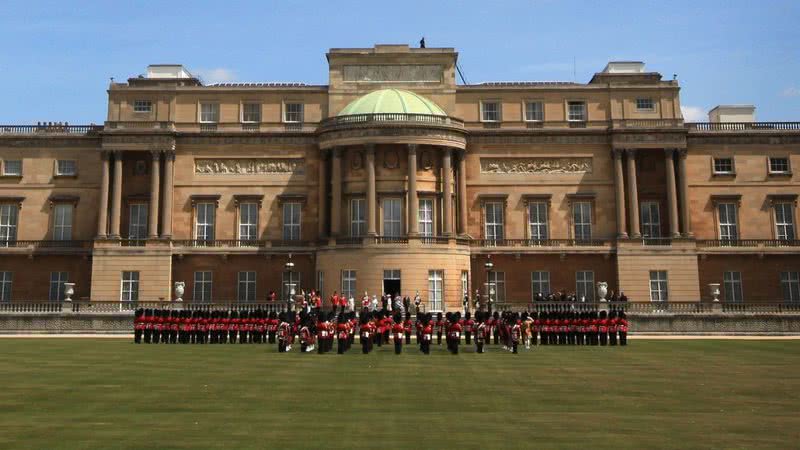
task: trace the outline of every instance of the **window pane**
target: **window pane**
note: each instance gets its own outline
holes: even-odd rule
[[[254,202],[244,202],[239,204],[239,240],[257,240],[258,218],[258,204]]]
[[[13,280],[13,273],[9,271],[0,272],[0,301],[8,302],[11,301],[12,288]]]
[[[568,103],[568,121],[586,121],[585,112],[585,103],[583,102],[572,101]]]
[[[76,175],[77,165],[75,160],[57,160],[57,175]]]
[[[360,237],[366,235],[366,222],[365,199],[352,199],[350,205],[351,205],[350,210],[351,222],[350,233],[351,237]]]
[[[72,232],[72,222],[73,204],[56,204],[54,208],[54,221],[53,240],[70,240],[72,237],[71,230]]]
[[[204,202],[196,204],[196,240],[207,241],[214,240],[214,230],[215,208],[215,204],[210,202]]]
[[[384,199],[383,202],[384,226],[384,230],[383,235],[391,237],[401,237],[402,229],[401,203],[400,199]]]
[[[443,270],[429,270],[428,279],[428,302],[431,311],[443,311]]]
[[[303,104],[299,103],[285,103],[285,110],[284,121],[290,123],[297,123],[303,121]]]
[[[541,102],[526,102],[525,120],[530,121],[543,121],[543,106]]]
[[[256,300],[256,272],[252,271],[242,271],[238,273],[238,301],[253,302]]]
[[[219,105],[215,103],[201,103],[201,113],[200,122],[218,122],[219,116]]]
[[[776,203],[774,207],[775,211],[776,233],[777,239],[787,240],[791,240],[795,239],[794,224],[794,209],[792,203],[785,202],[783,203]]]
[[[6,243],[16,241],[17,231],[18,205],[14,204],[0,204],[0,245],[5,245],[1,243]]]
[[[724,286],[723,286],[725,301],[728,302],[742,302],[743,298],[741,275],[741,272],[724,272],[723,278]]]
[[[3,175],[10,175],[17,176],[22,175],[22,164],[21,160],[4,160],[3,163]]]
[[[486,239],[493,240],[500,240],[504,239],[504,224],[503,222],[504,218],[503,203],[499,202],[487,202],[485,205],[485,233]]]
[[[419,231],[421,236],[433,236],[433,201],[429,199],[421,199],[419,202],[418,216],[419,220]]]
[[[129,232],[129,239],[144,239],[147,237],[148,217],[148,205],[144,204],[131,204],[130,207]]]
[[[300,240],[301,232],[301,204],[296,202],[288,202],[283,204],[283,240],[288,241],[295,241]]]
[[[529,218],[530,238],[536,240],[544,240],[548,239],[548,225],[547,202],[536,202],[529,204]]]
[[[341,275],[341,292],[346,298],[355,297],[356,287],[356,270],[342,270]]]
[[[736,205],[733,203],[720,203],[718,206],[718,216],[720,231],[720,240],[738,240],[738,229],[737,222]]]
[[[542,296],[546,296],[550,294],[550,281],[549,272],[543,271],[536,271],[531,273],[531,289],[533,298],[535,298],[537,294],[541,294]]]
[[[667,275],[666,271],[650,271],[650,293],[651,301],[668,301],[667,279]]]
[[[242,120],[244,122],[261,122],[261,115],[260,113],[261,105],[257,103],[243,103]]]
[[[576,295],[579,299],[583,299],[586,301],[594,301],[594,275],[593,271],[578,271],[576,274]]]
[[[62,301],[64,298],[64,283],[68,282],[68,272],[51,272],[50,277],[49,300],[52,301]]]
[[[194,279],[193,300],[197,302],[201,302],[205,303],[210,302],[212,298],[213,276],[213,272],[209,271],[197,271],[195,274]]]
[[[574,234],[576,240],[590,240],[592,235],[591,222],[591,202],[575,202],[573,205],[573,212]]]

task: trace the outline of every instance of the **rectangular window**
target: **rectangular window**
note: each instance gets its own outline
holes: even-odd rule
[[[528,221],[531,240],[547,240],[549,235],[548,230],[548,204],[545,202],[533,202],[528,204]]]
[[[636,109],[639,111],[655,111],[655,104],[652,98],[636,98]]]
[[[737,210],[736,212],[737,207],[735,203],[718,203],[719,236],[720,240],[738,240]]]
[[[13,272],[7,271],[0,271],[0,302],[10,302],[11,300],[12,289],[13,281]]]
[[[481,117],[483,122],[498,122],[501,120],[500,111],[500,103],[493,101],[487,101],[481,103]]]
[[[240,271],[238,274],[238,282],[237,299],[241,302],[255,302],[256,298],[256,271]]]
[[[490,271],[488,274],[489,290],[489,294],[494,301],[499,304],[504,303],[506,298],[505,293],[505,272]]]
[[[284,123],[303,123],[303,116],[304,108],[302,103],[285,103],[284,112]]]
[[[567,103],[568,107],[568,121],[586,121],[586,107],[585,102],[581,101],[570,101]]]
[[[208,303],[212,301],[213,278],[213,271],[196,271],[194,273],[193,302],[204,303]]]
[[[17,238],[18,204],[0,204],[0,246],[8,246],[9,242],[14,242]]]
[[[366,235],[366,201],[362,197],[357,199],[351,199],[350,204],[350,212],[351,220],[350,233],[351,237],[361,237]]]
[[[429,199],[420,199],[419,202],[418,216],[419,224],[419,232],[422,237],[430,237],[434,235],[433,222],[433,200]]]
[[[525,102],[525,121],[543,121],[544,117],[543,106],[543,102]]]
[[[68,272],[51,272],[50,276],[50,280],[49,295],[48,297],[50,302],[58,301],[62,301],[64,298],[64,283],[68,282]]]
[[[659,203],[654,201],[646,201],[641,203],[640,207],[641,213],[641,233],[644,238],[656,238],[661,237],[660,214],[659,207]]]
[[[781,202],[774,205],[776,229],[776,238],[782,240],[795,240],[794,217],[794,208],[792,203],[788,202]]]
[[[301,238],[301,203],[297,202],[287,202],[283,204],[283,241],[299,241]]]
[[[149,100],[135,100],[133,109],[135,113],[150,113],[152,110],[152,102]]]
[[[355,297],[356,289],[356,270],[341,270],[341,292],[346,298]]]
[[[725,175],[734,173],[733,158],[726,157],[724,158],[713,158],[713,173],[716,174]]]
[[[542,296],[546,296],[550,294],[550,276],[549,272],[545,271],[535,271],[531,273],[531,290],[533,298],[535,298],[537,294],[541,294]]]
[[[130,214],[128,239],[135,239],[139,240],[146,239],[147,235],[148,221],[148,204],[140,203],[131,204],[129,208],[130,209],[129,214]]]
[[[200,103],[200,122],[207,123],[215,123],[219,121],[219,103]]]
[[[583,300],[591,302],[594,301],[594,271],[578,271],[576,274],[576,295],[579,300]]]
[[[300,283],[300,273],[295,271],[284,271],[282,277],[282,287],[284,299],[288,299],[299,291]]]
[[[774,174],[784,174],[790,172],[789,159],[785,157],[769,157],[769,173]]]
[[[22,176],[22,160],[4,160],[3,163],[3,176]]]
[[[324,272],[320,270],[316,272],[317,278],[317,284],[316,282],[317,293],[322,297],[324,294]]]
[[[402,233],[402,219],[401,200],[396,198],[382,199],[383,211],[383,235],[389,237],[399,237]]]
[[[431,311],[443,311],[443,270],[429,270],[428,277],[428,304]]]
[[[242,122],[247,123],[257,123],[261,122],[261,105],[258,103],[244,103],[242,106]]]
[[[195,238],[199,241],[214,241],[215,211],[215,203],[211,202],[200,202],[196,204],[196,231]]]
[[[73,208],[73,204],[63,203],[59,203],[54,206],[53,229],[53,239],[61,241],[72,239]]]
[[[741,272],[727,271],[723,273],[723,282],[724,298],[726,302],[737,303],[741,303],[743,300],[743,292],[742,287]]]
[[[485,205],[485,238],[488,240],[504,240],[504,206],[503,202],[487,202]]]
[[[668,301],[668,290],[667,271],[650,271],[650,297],[651,301]]]
[[[74,160],[57,160],[56,169],[56,176],[75,176],[77,173],[77,162]]]
[[[591,219],[592,215],[591,210],[591,202],[573,202],[573,217],[574,239],[579,240],[590,240],[592,236],[592,223]]]
[[[468,296],[469,294],[469,272],[467,271],[462,271],[461,274],[461,283],[462,297],[464,296]]]
[[[139,300],[139,282],[140,280],[138,271],[122,271],[121,288],[121,295],[120,300],[123,302],[134,302]]]
[[[258,204],[255,202],[243,202],[239,204],[239,240],[248,241],[254,241],[258,239]]]
[[[781,272],[781,285],[785,301],[795,303],[800,301],[800,272]]]

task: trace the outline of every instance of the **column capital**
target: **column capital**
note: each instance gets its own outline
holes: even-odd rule
[[[112,152],[108,150],[101,150],[100,153],[101,160],[106,161],[107,161],[111,158],[111,154]]]
[[[374,144],[365,144],[364,147],[368,155],[374,155],[376,145]]]
[[[635,149],[623,149],[623,150],[627,157],[632,158],[630,157],[635,157],[636,155],[637,150]]]
[[[415,154],[417,149],[418,144],[407,144],[409,154]]]
[[[678,149],[670,148],[665,148],[664,151],[665,158],[669,159],[673,158],[677,150]]]
[[[151,157],[153,160],[154,161],[159,161],[161,156],[162,152],[161,150],[150,150]]]
[[[680,159],[685,159],[688,153],[688,149],[684,148],[680,149],[675,149]]]
[[[336,158],[341,158],[344,150],[342,147],[335,147],[331,149],[332,151],[332,155]]]
[[[618,149],[614,148],[616,149],[612,149],[611,153],[613,159],[621,159],[625,150],[623,149]]]

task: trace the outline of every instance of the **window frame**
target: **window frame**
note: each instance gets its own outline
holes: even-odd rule
[[[727,303],[743,303],[743,288],[741,271],[723,271],[723,289],[724,301]]]
[[[637,112],[656,112],[656,104],[655,100],[651,97],[637,97],[634,102],[635,106]],[[651,105],[648,107],[640,107],[640,101],[648,101]]]
[[[54,176],[59,177],[76,177],[78,174],[78,163],[76,159],[57,159],[55,162],[55,169]],[[62,163],[68,166],[70,162],[72,166],[72,172],[62,170]]]
[[[445,304],[444,299],[444,269],[428,269],[428,308],[430,312],[439,312],[444,311]]]
[[[125,302],[127,303],[139,301],[140,273],[139,271],[122,271],[121,275],[120,294],[120,302]],[[126,292],[128,293],[126,298]]]
[[[350,206],[349,210],[350,214],[350,236],[354,238],[364,237],[367,233],[366,199],[362,197],[350,198]]]
[[[800,302],[800,271],[780,271],[780,280],[781,288],[785,302],[794,304]]]
[[[484,239],[490,241],[501,241],[505,239],[505,201],[499,200],[488,200],[483,203],[483,220],[484,224],[483,229],[484,235]],[[494,213],[492,222],[489,221],[489,215],[490,205]],[[497,205],[499,205],[499,221],[497,221],[498,217],[496,209]],[[494,233],[494,237],[490,237],[490,226]]]
[[[204,304],[213,302],[213,270],[196,270],[193,275],[192,298],[194,303],[202,303]],[[200,289],[197,289],[199,285]],[[203,275],[199,277],[198,275]]]
[[[5,202],[0,204],[0,246],[6,247],[11,243],[16,242],[18,238],[19,216],[20,207],[18,203],[13,203]],[[9,211],[6,214],[5,211]]]
[[[649,289],[651,302],[665,302],[669,301],[669,290],[668,271],[664,270],[649,270]],[[665,275],[661,280],[661,274]],[[654,287],[654,282],[655,284],[655,290]]]
[[[246,123],[250,124],[255,123],[262,123],[262,104],[259,102],[246,101],[241,103],[240,123]],[[256,120],[248,120],[248,114],[255,114],[257,115]],[[248,106],[255,106],[256,111],[247,111]]]
[[[586,100],[566,100],[566,122],[588,122],[588,108]],[[578,104],[582,105],[582,118],[578,119],[572,118],[572,114],[571,107],[574,104]]]
[[[147,239],[149,230],[149,203],[143,202],[133,202],[128,205],[128,239],[133,240],[142,240]],[[141,235],[134,235],[134,227],[142,232]],[[137,222],[134,221],[134,212],[135,208],[140,213],[136,215]],[[143,223],[138,222],[142,217],[143,213]]]
[[[479,109],[480,117],[480,122],[487,123],[497,123],[502,122],[502,102],[498,99],[487,99],[480,101]],[[486,119],[486,104],[496,104],[496,111],[495,111],[497,118],[495,119]]]
[[[595,298],[594,287],[595,273],[591,270],[578,270],[575,274],[575,282],[576,290],[575,288],[576,297],[579,301],[582,296],[589,302],[593,302]]]
[[[237,271],[237,301],[240,302],[252,303],[256,301],[257,297],[257,271]]]
[[[535,100],[525,100],[523,103],[523,122],[544,122],[545,118],[544,101],[540,100]],[[539,118],[529,118],[528,111],[529,113],[529,105],[533,105],[538,103],[539,107]]]
[[[22,159],[5,159],[1,162],[3,162],[2,172],[2,176],[7,177],[21,177],[23,174],[23,164]],[[18,164],[19,168],[18,172],[12,172],[14,173],[8,171],[8,167],[9,163]]]
[[[351,296],[355,297],[357,290],[357,271],[352,269],[342,269],[340,273],[340,291],[348,300]]]
[[[398,197],[385,197],[381,199],[381,224],[382,236],[389,237],[402,237],[403,233],[403,207],[402,198]],[[396,220],[393,216],[387,219],[387,202],[391,202],[393,205],[396,201],[398,214]],[[397,234],[390,234],[387,229],[387,223],[391,223],[393,228],[396,223],[397,228]]]
[[[779,176],[792,174],[791,165],[791,160],[789,156],[767,156],[767,165],[768,175],[775,175]],[[786,164],[785,163],[786,169],[784,170],[773,170],[773,160],[785,160]]]
[[[793,201],[775,201],[772,205],[772,210],[774,226],[775,239],[780,240],[795,240],[797,236],[796,230],[795,211],[795,205]],[[784,210],[783,213],[784,218],[783,221],[779,222],[778,211],[779,208]],[[782,227],[784,230],[783,237],[781,231]]]
[[[75,206],[73,203],[65,202],[58,202],[53,205],[53,214],[52,239],[55,241],[72,241],[75,216]],[[60,218],[59,211],[69,211],[69,216],[67,220],[63,220],[63,224]]]
[[[640,202],[640,229],[642,238],[653,238],[657,239],[662,237],[661,222],[661,205],[659,200],[645,200]],[[653,205],[655,208],[655,214],[657,220],[653,223]],[[649,220],[645,221],[645,213],[646,212]]]
[[[418,215],[417,219],[418,221],[419,237],[432,237],[436,235],[435,218],[435,203],[433,198],[418,198]],[[431,207],[423,209],[423,204],[427,204]],[[428,213],[428,217],[425,217],[424,211]],[[425,229],[429,227],[429,231]]]
[[[194,206],[194,213],[195,217],[194,224],[194,239],[198,241],[210,242],[215,240],[215,231],[216,213],[217,205],[215,201],[197,201]],[[207,209],[210,204],[211,214],[210,223],[204,220],[208,220],[207,213]],[[205,232],[210,230],[210,237],[204,234],[202,238],[200,232],[201,226]],[[200,221],[201,217],[200,213],[201,209],[206,213],[203,218],[204,222]]]
[[[537,293],[541,293],[544,297],[548,296],[551,292],[550,281],[550,271],[531,271],[531,299],[534,300]],[[546,291],[541,289],[541,287],[547,287]],[[537,285],[539,285],[539,290],[537,290]]]
[[[493,283],[495,291],[494,300],[495,304],[506,304],[506,275],[505,271],[498,271],[492,270],[487,273],[487,281],[489,284],[489,288],[490,290]]]
[[[578,200],[571,201],[571,208],[570,215],[572,223],[571,230],[573,235],[573,239],[577,241],[588,241],[592,239],[593,233],[594,202],[591,200],[585,200],[582,199]],[[588,205],[588,222],[578,222],[576,219],[576,208],[580,205]],[[583,227],[588,227],[589,232],[588,237],[584,237],[582,232],[579,238],[578,226]],[[584,216],[583,211],[582,211],[580,216]]]
[[[728,201],[718,201],[715,206],[715,210],[717,217],[717,230],[719,241],[736,241],[740,239],[738,213],[739,207],[738,202]],[[733,221],[732,223],[728,221],[730,218],[726,210],[725,218],[725,223],[723,219],[722,209],[723,205],[727,211],[728,207],[733,207]],[[726,227],[728,233],[723,233],[723,227]],[[730,235],[730,230],[733,230],[733,236]]]
[[[282,118],[282,122],[288,124],[300,124],[304,123],[304,115],[305,113],[304,102],[300,101],[284,101],[283,104]],[[289,114],[298,114],[299,116],[298,120],[289,120]],[[290,106],[299,106],[299,111],[290,112],[289,110]]]
[[[718,157],[714,156],[713,155],[711,164],[712,166],[712,174],[716,176],[732,176],[736,174],[735,167],[735,158],[732,156],[722,156]],[[730,160],[730,171],[721,171],[717,170],[717,162],[723,160]]]
[[[539,241],[549,239],[549,201],[529,201],[526,210],[527,214],[528,235],[530,240]],[[533,221],[533,208],[537,209],[537,216],[538,222]],[[539,217],[543,211],[544,221]],[[543,227],[544,231],[544,235],[542,236],[541,231]],[[537,233],[534,233],[534,226],[537,230]]]
[[[63,302],[65,289],[63,284],[69,282],[69,272],[63,271],[50,271],[50,281],[49,286],[48,301],[53,302]],[[54,293],[54,288],[56,289]]]
[[[220,122],[220,103],[217,101],[200,101],[198,109],[198,122],[205,124],[215,124]],[[206,115],[213,113],[215,116],[214,120],[205,120]],[[205,106],[212,107],[213,111],[204,111]]]
[[[286,201],[281,204],[282,236],[282,240],[287,242],[291,241],[294,242],[302,240],[302,202]],[[289,209],[289,214],[287,217],[287,209]]]
[[[237,216],[237,239],[241,241],[257,241],[259,233],[259,222],[260,204],[256,201],[238,201]],[[252,218],[249,213],[248,216],[244,217],[245,210],[246,211],[254,213]],[[249,233],[243,233],[243,230],[247,230]],[[251,223],[250,218],[255,221]],[[250,231],[252,231],[252,236],[250,236]],[[247,219],[249,221],[244,221],[243,219]],[[255,211],[248,211],[252,209]]]
[[[133,112],[136,114],[147,114],[152,113],[153,109],[153,104],[152,100],[142,99],[136,99],[133,103]],[[146,104],[146,109],[140,107]]]

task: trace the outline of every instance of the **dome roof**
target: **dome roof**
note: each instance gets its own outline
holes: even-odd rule
[[[380,89],[367,94],[351,102],[336,115],[339,116],[366,114],[393,113],[421,114],[443,116],[447,116],[444,110],[433,102],[421,96],[409,91],[397,89]]]

